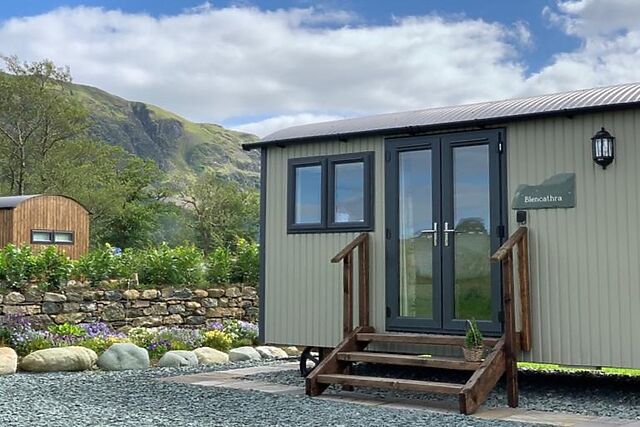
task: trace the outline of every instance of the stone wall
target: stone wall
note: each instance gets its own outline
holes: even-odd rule
[[[171,288],[135,290],[107,289],[98,289],[82,283],[71,283],[58,292],[41,292],[35,284],[20,292],[11,292],[0,296],[0,316],[17,314],[27,316],[32,323],[42,325],[53,323],[79,323],[101,321],[111,324],[115,328],[169,326],[199,327],[209,321],[220,321],[230,318],[257,321],[258,297],[255,287],[238,285],[224,288],[201,289]]]

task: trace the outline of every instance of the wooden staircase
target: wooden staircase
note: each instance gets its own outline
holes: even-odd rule
[[[451,357],[423,357],[417,355],[366,351],[367,346],[372,343],[402,343],[426,345],[443,345],[461,347],[464,337],[454,336],[422,334],[375,333],[372,327],[358,327],[313,370],[306,379],[306,393],[310,396],[318,396],[331,384],[353,387],[383,388],[416,392],[458,395],[460,413],[473,414],[483,402],[505,371],[504,340],[491,338],[485,340],[485,345],[490,348],[488,355],[483,362],[468,362],[461,358]],[[398,366],[405,366],[464,371],[472,374],[466,383],[459,383],[365,376],[352,374],[352,364],[356,362]]]
[[[496,252],[491,259],[502,264],[502,295],[504,315],[504,335],[500,338],[484,338],[484,344],[488,351],[483,362],[470,362],[454,357],[423,357],[417,355],[366,351],[370,343],[403,344],[413,344],[431,346],[453,346],[459,348],[464,344],[464,336],[406,333],[378,333],[369,324],[368,301],[368,234],[362,233],[333,258],[332,262],[343,262],[344,307],[343,328],[345,336],[342,342],[320,361],[316,368],[306,377],[306,395],[318,396],[331,384],[343,385],[343,389],[350,390],[354,387],[382,388],[407,391],[458,395],[459,411],[465,414],[473,414],[485,400],[502,376],[506,374],[508,404],[512,407],[518,406],[517,363],[516,355],[520,351],[531,351],[530,329],[527,227],[520,227]],[[352,367],[354,363],[365,363],[463,371],[471,374],[466,383],[459,383],[354,375]],[[515,323],[513,264],[513,249],[517,245],[520,295],[520,333],[516,332]],[[358,249],[359,285],[359,326],[353,329],[353,276],[354,252]]]

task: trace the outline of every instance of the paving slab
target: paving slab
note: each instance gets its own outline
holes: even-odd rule
[[[297,369],[298,364],[294,362],[288,362],[277,365],[259,366],[226,370],[192,375],[165,378],[161,380],[195,385],[256,391],[273,394],[295,394],[304,395],[304,387],[299,387],[251,380],[246,377],[262,373],[270,373],[288,370]],[[609,427],[617,426],[632,427],[640,427],[640,421],[627,419],[603,417],[545,411],[529,410],[522,408],[491,408],[481,407],[476,414],[470,417],[486,420],[497,420],[549,425],[564,427],[594,427],[598,426]],[[313,398],[319,400],[338,401],[367,406],[377,406],[401,410],[417,410],[446,413],[457,413],[458,409],[454,402],[436,400],[387,399],[350,391],[332,391]]]

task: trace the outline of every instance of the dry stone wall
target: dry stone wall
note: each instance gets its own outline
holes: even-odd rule
[[[114,328],[171,326],[198,327],[209,321],[221,321],[225,319],[239,319],[256,322],[258,311],[258,296],[255,287],[239,285],[222,288],[200,289],[176,288],[148,289],[98,289],[82,283],[71,282],[59,292],[41,292],[35,284],[20,292],[11,292],[0,296],[0,316],[13,315],[24,315],[34,324],[45,325],[52,323],[79,323],[100,321],[108,323]]]

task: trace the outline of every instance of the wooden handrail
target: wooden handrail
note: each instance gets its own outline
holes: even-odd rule
[[[368,239],[368,233],[362,233],[359,235],[342,249],[339,253],[334,256],[331,260],[332,263],[337,263],[341,261],[359,245],[365,240]]]
[[[491,261],[500,261],[506,257],[511,251],[524,237],[527,233],[527,227],[519,227],[503,244],[491,257]]]
[[[362,233],[347,245],[335,256],[330,260],[333,263],[343,262],[343,333],[346,338],[353,330],[353,275],[354,253],[357,248],[358,252],[358,275],[359,317],[359,327],[368,327],[370,323],[369,314],[369,233]]]
[[[516,354],[518,346],[522,351],[531,351],[531,343],[530,299],[529,290],[529,267],[528,244],[528,228],[521,225],[491,257],[492,261],[501,263],[502,273],[502,293],[504,320],[504,338],[505,368],[507,379],[507,386],[508,404],[512,407],[518,406],[517,361]],[[521,311],[520,320],[521,324],[519,338],[517,335],[516,328],[514,295],[515,291],[514,274],[514,261],[513,250],[516,246],[518,251],[518,271],[520,294],[520,307]]]

